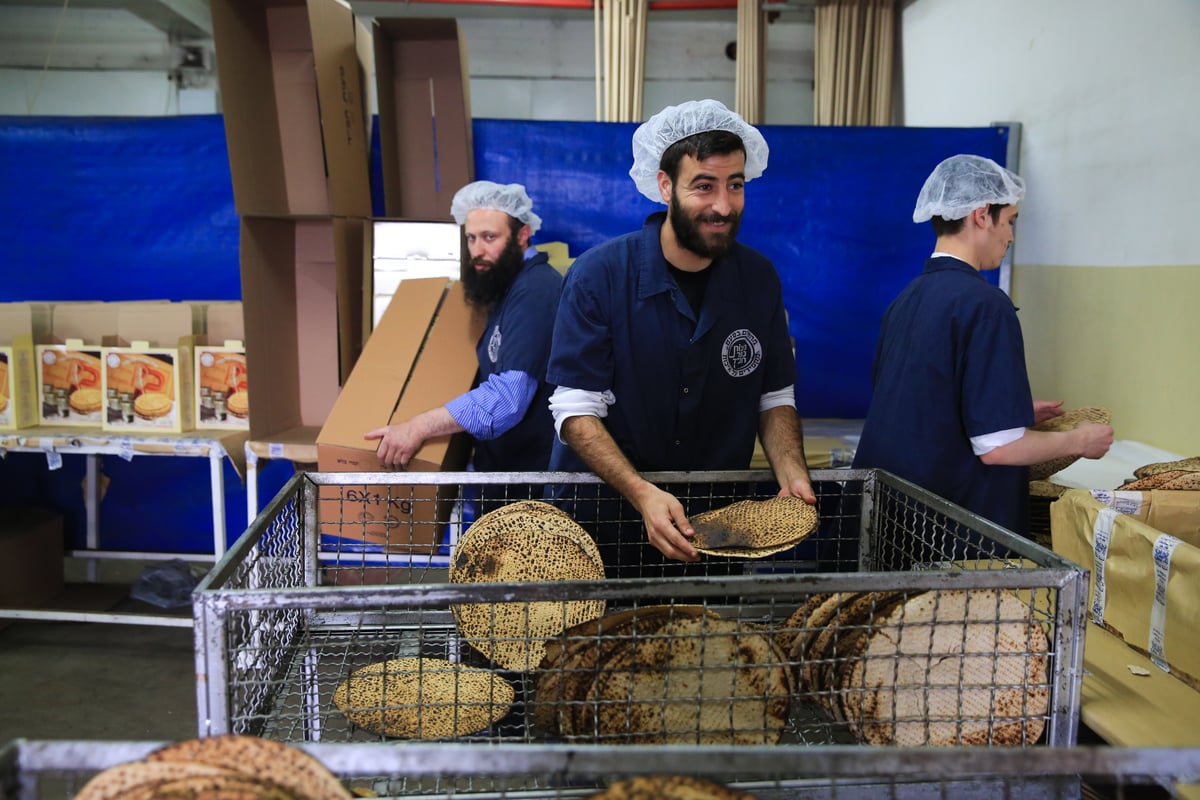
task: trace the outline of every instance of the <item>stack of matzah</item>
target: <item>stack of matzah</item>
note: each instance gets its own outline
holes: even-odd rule
[[[655,775],[651,776],[639,776],[618,781],[610,785],[606,790],[589,796],[589,800],[754,800],[754,796],[702,778],[678,775]]]
[[[550,641],[537,677],[533,719],[542,730],[569,739],[608,743],[671,744],[771,744],[778,740],[786,719],[791,695],[790,672],[780,651],[758,626],[722,618],[699,607],[671,605],[628,610],[570,628]]]
[[[171,744],[148,755],[145,760],[118,765],[100,772],[87,782],[76,796],[76,800],[120,800],[138,798],[201,798],[243,800],[351,800],[352,795],[321,763],[303,751],[275,741],[248,736],[231,735],[192,740]]]
[[[605,575],[600,553],[589,533],[557,507],[538,501],[522,501],[501,507],[478,518],[459,539],[451,558],[449,578],[452,583],[542,582],[603,579]],[[531,671],[544,656],[546,638],[559,634],[565,627],[596,618],[604,612],[604,601],[556,601],[453,604],[452,609],[459,632],[469,644],[500,666],[510,670]]]
[[[838,593],[813,596],[791,616],[775,639],[795,664],[801,696],[820,705],[833,720],[844,723],[863,742],[879,745],[1027,745],[1035,743],[1042,733],[1049,704],[1047,679],[1049,645],[1043,626],[1033,619],[1031,609],[1010,592],[991,590],[958,591]]]
[[[1164,490],[1200,490],[1200,457],[1191,457],[1175,461],[1147,464],[1134,471],[1134,479],[1119,487],[1119,490],[1135,491]]]

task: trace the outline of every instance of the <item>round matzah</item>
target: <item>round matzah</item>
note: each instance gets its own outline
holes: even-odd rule
[[[775,639],[775,643],[784,654],[791,654],[793,645],[798,637],[802,637],[809,633],[805,629],[810,611],[830,596],[827,594],[813,594],[806,597],[804,601],[785,621],[778,629]]]
[[[1032,430],[1046,432],[1064,432],[1072,430],[1085,421],[1110,425],[1111,415],[1107,408],[1099,407],[1084,407],[1067,411],[1061,415],[1034,425]],[[1029,480],[1043,480],[1073,464],[1081,456],[1065,456],[1029,466]]]
[[[1198,474],[1179,470],[1173,470],[1151,474],[1126,483],[1118,487],[1117,491],[1147,491],[1168,488],[1168,485],[1179,479]]]
[[[602,742],[681,744],[772,744],[778,741],[787,717],[791,691],[787,663],[765,632],[734,620],[700,617],[672,619],[651,637],[628,642],[625,647],[613,650],[599,665],[587,699],[596,708],[595,736]]]
[[[1042,626],[1033,620],[1030,608],[1010,592],[991,590],[925,592],[910,598],[881,618],[843,688],[862,692],[860,703],[846,705],[867,744],[924,745],[1027,745],[1035,743],[1042,733],[1049,704],[1047,669],[1049,644]]]
[[[1186,471],[1195,472],[1200,471],[1200,456],[1195,456],[1174,461],[1164,462],[1156,462],[1144,465],[1134,471],[1134,477],[1139,478],[1148,477],[1162,472],[1175,471]]]
[[[754,796],[702,778],[691,776],[669,775],[671,776],[639,776],[618,781],[612,784],[605,790],[589,796],[589,800],[754,800]]]
[[[791,548],[814,532],[818,525],[818,515],[815,507],[797,497],[783,496],[759,501],[745,500],[697,514],[688,519],[697,530],[704,525],[717,525],[737,532],[741,538],[754,544],[743,547],[707,548],[696,542],[702,539],[699,533],[692,543],[696,551],[710,555],[746,558],[760,558]]]
[[[1029,490],[1031,497],[1038,497],[1055,498],[1059,497],[1068,490],[1068,487],[1057,484],[1045,479],[1029,481]]]
[[[1185,471],[1158,487],[1163,490],[1176,490],[1193,491],[1200,490],[1200,472],[1191,472]]]
[[[457,543],[450,563],[449,578],[452,583],[537,582],[604,579],[605,575],[599,552],[587,532],[559,509],[544,503],[527,500],[514,509],[506,506],[482,516],[471,525]],[[546,639],[556,635],[565,628],[600,616],[604,610],[604,600],[454,604],[452,609],[460,633],[471,645],[503,668],[527,672],[537,666],[544,656]]]
[[[147,762],[206,764],[270,782],[284,788],[296,796],[310,800],[346,800],[351,796],[344,786],[318,760],[301,750],[278,741],[243,735],[223,735],[173,743],[151,753],[146,758]]]
[[[88,780],[75,796],[79,800],[117,800],[141,788],[151,789],[169,781],[196,776],[237,775],[231,769],[198,763],[162,763],[141,761],[115,765],[98,773]]]
[[[509,713],[515,694],[513,686],[501,677],[489,671],[434,658],[401,658],[369,665],[355,671],[336,688],[333,699],[336,706],[356,725],[374,733],[397,737],[426,739],[465,736],[483,731]]]

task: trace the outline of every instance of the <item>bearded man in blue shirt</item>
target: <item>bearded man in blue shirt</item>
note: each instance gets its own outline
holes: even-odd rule
[[[370,430],[364,438],[379,440],[377,454],[383,467],[404,469],[427,439],[466,431],[475,441],[473,463],[476,471],[546,471],[554,432],[548,401],[552,388],[544,379],[550,347],[553,320],[562,287],[562,276],[530,242],[542,221],[532,210],[533,204],[522,185],[476,181],[461,188],[452,200],[451,213],[464,232],[466,246],[461,275],[467,301],[487,319],[477,346],[479,373],[475,388],[406,421]]]
[[[605,480],[593,501],[580,497],[559,502],[586,527],[590,524],[611,575],[652,577],[690,572],[677,562],[699,562],[687,514],[703,510],[710,498],[689,498],[687,512],[677,495],[687,487],[658,486],[643,478],[641,472],[683,470],[743,470],[749,467],[758,436],[783,494],[816,503],[804,457],[801,422],[794,403],[795,368],[779,277],[768,258],[735,240],[745,203],[744,186],[764,171],[769,148],[759,132],[716,100],[703,100],[667,107],[634,132],[632,178],[642,195],[668,208],[647,218],[643,229],[594,247],[575,260],[564,284],[547,377],[557,387],[551,401],[558,432],[550,469],[589,470]]]

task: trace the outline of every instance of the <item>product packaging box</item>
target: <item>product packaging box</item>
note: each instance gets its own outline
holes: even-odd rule
[[[380,139],[386,216],[395,218],[449,220],[451,200],[459,188],[473,180],[474,171],[466,44],[455,19],[376,18],[373,29]]]
[[[183,432],[193,428],[193,355],[195,323],[193,305],[184,303],[154,302],[118,303],[118,326],[115,344],[102,348],[102,384],[105,408],[102,419],[102,429],[115,432]]]
[[[52,343],[35,345],[37,366],[38,418],[39,425],[84,427],[98,429],[102,427],[105,408],[103,384],[102,347],[115,341],[118,323],[118,305],[106,303],[57,303],[51,310]]]
[[[1100,493],[1100,500],[1087,490],[1069,490],[1050,506],[1053,550],[1090,570],[1089,615],[1093,622],[1120,636],[1131,648],[1149,656],[1154,663],[1200,690],[1200,548],[1180,537],[1194,535],[1200,513],[1200,492],[1150,492],[1150,505],[1172,506],[1170,514],[1157,514],[1158,523],[1172,526],[1166,531],[1121,512],[1112,492]],[[1158,496],[1172,494],[1171,500]]]
[[[213,429],[248,430],[250,414],[247,368],[244,340],[244,325],[241,302],[208,303],[205,323],[206,331],[195,346],[195,395],[193,399],[195,411],[195,425],[198,430]]]
[[[365,264],[363,292],[364,308],[370,309],[370,314],[363,316],[369,327],[364,330],[364,337],[369,336],[402,281],[423,278],[438,278],[457,280],[461,273],[460,255],[462,246],[462,231],[456,223],[389,220],[374,220],[368,228],[368,239],[363,249],[371,255]]]
[[[340,0],[211,0],[213,35],[236,209],[241,216],[371,216],[371,195],[369,173],[370,132],[367,90],[372,69],[369,37],[348,4]]]
[[[64,535],[61,515],[50,511],[29,507],[9,506],[0,508],[0,607],[13,608],[36,608],[42,606],[60,594],[64,587],[63,569],[64,547]]]
[[[366,432],[382,425],[401,422],[448,401],[471,388],[477,371],[475,348],[483,322],[466,304],[460,283],[433,278],[403,281],[360,358],[318,438],[318,468],[324,472],[373,472],[382,469],[376,457],[377,441],[363,439]],[[321,486],[319,524],[321,536],[362,542],[395,552],[432,553],[442,541],[452,500],[434,486]],[[469,455],[470,439],[461,434],[428,440],[407,467],[409,471],[457,471],[465,468]]]
[[[38,402],[37,373],[35,361],[35,343],[49,336],[51,331],[50,306],[46,304],[4,303],[0,305],[0,431],[10,431],[35,426],[38,422]]]
[[[361,346],[361,317],[346,318],[339,313],[339,302],[361,306],[363,219],[300,219],[242,218],[240,252],[248,391],[255,400],[249,426],[252,441],[314,441],[337,399],[343,370],[348,373]],[[348,299],[338,286],[347,283],[355,286]]]

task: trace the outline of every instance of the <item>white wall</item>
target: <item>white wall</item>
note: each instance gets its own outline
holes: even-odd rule
[[[913,126],[977,126],[1004,119],[1024,123],[1019,170],[1029,187],[1020,215],[1014,262],[1069,266],[1141,266],[1200,264],[1200,240],[1195,232],[1200,213],[1200,3],[1195,0],[1156,0],[1140,3],[1123,0],[912,0],[902,13],[904,125]]]

